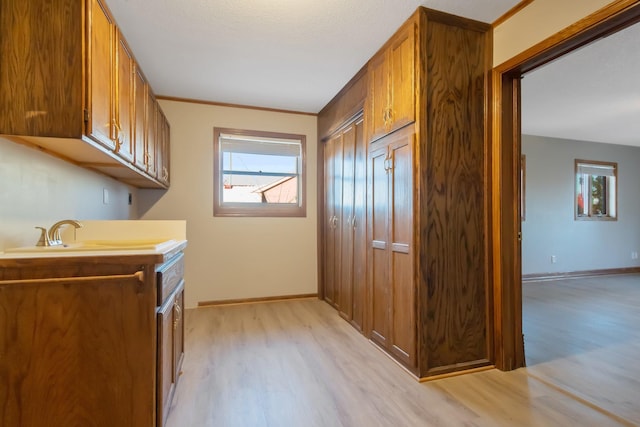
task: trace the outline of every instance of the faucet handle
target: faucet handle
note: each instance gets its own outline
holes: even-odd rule
[[[51,242],[49,240],[46,228],[44,227],[37,227],[37,226],[34,228],[41,230],[41,234],[36,246],[40,247],[51,246]]]

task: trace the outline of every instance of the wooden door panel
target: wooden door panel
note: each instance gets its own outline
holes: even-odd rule
[[[352,306],[352,324],[361,331],[363,330],[365,314],[366,264],[366,151],[366,141],[364,135],[364,121],[361,119],[355,123],[355,157],[354,180],[354,205],[353,214],[355,223],[353,228],[354,232],[353,237],[353,274],[352,285],[353,289],[352,293],[353,297]]]
[[[326,195],[327,217],[325,222],[327,241],[325,252],[326,267],[325,274],[325,300],[335,306],[339,303],[338,297],[340,289],[340,257],[341,243],[339,229],[341,222],[340,214],[342,193],[340,180],[342,175],[342,145],[341,136],[338,135],[329,140],[325,146],[326,160],[326,183],[325,181]]]
[[[387,146],[385,145],[371,151],[371,159],[369,163],[371,167],[371,231],[371,282],[372,286],[371,305],[371,338],[386,348],[389,335],[390,288],[389,283],[389,250],[388,233],[389,209],[389,198]]]
[[[413,275],[413,264],[411,258],[413,256],[406,247],[396,247],[392,252],[392,273],[391,284],[393,296],[392,307],[392,323],[393,331],[391,335],[392,339],[392,351],[401,361],[410,366],[415,366],[416,343],[415,304],[415,297]]]
[[[173,356],[174,364],[174,383],[177,383],[184,355],[184,284],[178,285],[182,290],[178,291],[174,305],[174,322],[173,326],[174,332],[174,358]]]
[[[150,176],[157,177],[157,154],[158,148],[157,125],[157,117],[158,107],[157,102],[150,90],[147,90],[146,127],[146,151],[145,155],[146,163],[146,170]]]
[[[117,123],[116,134],[114,135],[116,143],[115,150],[119,155],[131,163],[134,157],[134,151],[132,134],[133,128],[133,56],[121,34],[118,32],[116,57],[117,65],[117,76],[116,111]]]
[[[400,128],[409,123],[414,121],[415,115],[415,68],[414,64],[415,28],[415,24],[411,24],[401,33],[397,37],[390,49],[390,96],[391,116],[390,118],[392,123],[391,130]]]
[[[368,69],[369,87],[369,92],[367,100],[368,104],[367,112],[369,125],[369,141],[373,141],[387,133],[386,122],[386,111],[389,106],[389,93],[388,64],[384,52],[370,60]]]
[[[407,365],[415,366],[416,356],[415,289],[413,267],[413,164],[413,142],[414,134],[400,135],[400,138],[392,143],[389,148],[392,166],[391,171],[391,206],[392,210],[391,243],[392,263],[391,284],[393,296],[391,323],[393,327],[392,342],[392,352]]]
[[[146,116],[147,94],[148,87],[145,79],[140,70],[136,65],[134,75],[134,130],[133,134],[134,142],[134,162],[135,166],[142,170],[146,170],[146,157],[145,120]]]
[[[113,140],[113,111],[112,107],[113,93],[113,72],[112,60],[113,52],[114,24],[99,0],[92,0],[89,13],[90,33],[89,39],[90,45],[90,71],[89,81],[91,113],[87,133],[94,139],[110,149],[115,149],[115,144]]]
[[[342,181],[341,226],[339,230],[341,239],[340,264],[340,282],[339,300],[338,304],[341,313],[346,319],[351,320],[352,316],[353,270],[353,230],[354,192],[355,184],[354,180],[355,170],[355,154],[356,130],[354,125],[351,125],[342,132],[342,146],[343,150],[342,163]]]
[[[157,368],[158,372],[157,377],[157,417],[162,419],[160,425],[164,425],[168,414],[171,400],[175,389],[175,373],[174,369],[175,363],[174,359],[175,355],[174,350],[174,328],[175,314],[174,307],[175,297],[170,297],[159,311],[157,316],[158,328],[158,361]]]

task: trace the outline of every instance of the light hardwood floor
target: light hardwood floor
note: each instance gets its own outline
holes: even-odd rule
[[[525,336],[525,351],[529,375],[568,392],[587,403],[640,426],[640,328],[640,275],[619,275],[599,277],[524,283],[523,288],[523,328]]]
[[[357,332],[324,302],[314,299],[193,309],[186,312],[186,352],[183,370],[168,421],[168,427],[193,427],[313,426],[324,427],[355,426],[627,426],[640,422],[637,411],[640,401],[637,372],[633,356],[638,356],[635,327],[639,314],[629,314],[634,321],[618,339],[602,332],[609,340],[583,350],[563,338],[558,351],[543,335],[549,329],[560,332],[581,320],[577,318],[569,323],[567,312],[593,320],[591,313],[580,313],[568,294],[563,304],[557,296],[544,296],[550,281],[535,289],[533,282],[525,285],[525,327],[527,339],[527,354],[532,367],[509,372],[493,370],[423,383],[419,383]],[[580,388],[590,378],[602,388],[600,396],[615,403],[614,394],[627,397],[610,406],[588,399],[590,391]],[[608,351],[594,358],[604,364],[595,369],[585,366],[586,360],[572,359],[593,351]],[[638,306],[637,295],[620,298],[620,306],[609,307],[610,314],[620,312],[624,306]],[[601,329],[613,324],[615,330],[625,329],[601,311]],[[606,287],[599,286],[593,296],[609,293]],[[559,294],[576,292],[570,283]],[[630,279],[621,279],[624,288],[633,287]],[[606,366],[607,357],[613,357],[615,368]],[[627,380],[627,373],[634,370],[633,379]],[[550,298],[551,306],[541,302]],[[557,309],[558,305],[567,306],[566,310]],[[640,288],[640,279],[636,276],[635,282]]]

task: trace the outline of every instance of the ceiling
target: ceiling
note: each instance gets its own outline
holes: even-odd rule
[[[156,93],[163,96],[313,113],[319,112],[409,16],[420,5],[489,23],[493,22],[521,1],[517,0],[160,0],[106,0],[108,5]],[[640,69],[640,51],[636,48],[640,35],[640,24],[592,44],[526,75],[522,83],[522,133],[561,138],[640,146],[640,85],[634,74],[624,71]]]
[[[640,81],[635,73],[640,69],[640,50],[637,45],[640,38],[640,23],[630,27],[571,53],[524,76],[522,83],[522,132],[527,134],[595,142],[640,146]]]
[[[105,0],[156,93],[165,96],[314,113],[318,113],[414,11],[419,5],[490,23],[518,4],[518,0],[208,0]]]

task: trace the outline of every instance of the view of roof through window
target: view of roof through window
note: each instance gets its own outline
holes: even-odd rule
[[[264,203],[297,204],[299,199],[299,177],[301,166],[301,144],[299,140],[248,137],[222,134],[220,138],[223,183],[222,198],[222,203]]]

